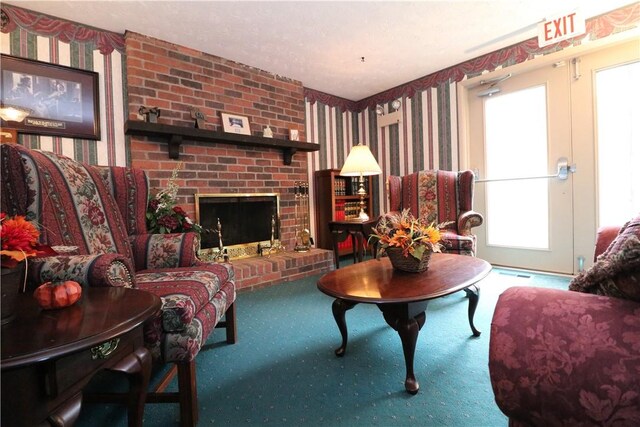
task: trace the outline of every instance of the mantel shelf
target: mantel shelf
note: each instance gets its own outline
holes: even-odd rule
[[[167,138],[169,157],[173,159],[179,159],[179,148],[184,140],[197,141],[257,147],[274,148],[282,150],[284,165],[290,165],[294,154],[298,151],[305,152],[319,151],[319,145],[312,143],[271,138],[267,138],[259,136],[246,135],[202,129],[133,120],[128,120],[125,124],[125,134],[130,135]]]

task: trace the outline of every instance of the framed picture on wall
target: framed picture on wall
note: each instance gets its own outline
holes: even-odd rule
[[[246,135],[251,135],[251,131],[248,117],[234,114],[221,112],[221,116],[223,125],[224,132],[234,133]]]
[[[12,106],[29,110],[29,115],[21,122],[2,122],[3,126],[14,128],[21,133],[26,133],[88,139],[100,139],[98,73],[59,65],[6,55],[1,55],[2,69],[0,79],[0,86],[2,90],[1,101],[3,107]]]

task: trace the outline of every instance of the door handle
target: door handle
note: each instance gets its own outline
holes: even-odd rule
[[[480,179],[476,179],[475,182],[480,183],[489,182],[508,181],[519,180],[540,179],[557,178],[561,180],[567,180],[569,173],[575,173],[577,169],[575,164],[569,164],[567,158],[563,157],[558,160],[557,167],[557,172],[554,174],[537,176],[517,177],[502,178]],[[476,168],[474,172],[475,177],[480,176]]]

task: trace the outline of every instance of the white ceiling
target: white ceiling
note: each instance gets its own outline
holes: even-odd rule
[[[92,1],[43,1],[9,0],[10,4],[114,32],[123,33],[128,30],[205,52],[301,81],[306,87],[356,101],[492,51],[537,36],[535,24],[547,17],[577,9],[587,18],[633,3],[633,0],[510,0],[346,1],[123,1],[114,0]]]

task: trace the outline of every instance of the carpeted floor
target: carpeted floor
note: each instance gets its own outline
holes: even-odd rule
[[[427,310],[427,320],[418,337],[415,360],[415,373],[421,387],[418,395],[412,396],[404,392],[405,367],[398,334],[387,326],[376,306],[361,304],[346,313],[350,339],[344,358],[335,357],[333,351],[340,343],[340,336],[331,312],[332,299],[316,290],[318,276],[239,294],[237,304],[239,342],[234,345],[224,344],[224,331],[215,332],[197,358],[200,426],[211,425],[237,426],[251,424],[325,426],[406,426],[411,425],[506,426],[507,421],[494,403],[488,372],[488,348],[490,324],[497,297],[507,287],[515,285],[549,287],[567,289],[568,278],[495,269],[481,284],[481,296],[474,323],[483,333],[479,338],[472,337],[467,318],[468,303],[463,292],[432,301]],[[126,413],[123,407],[108,405],[85,405],[78,426],[126,426]],[[144,426],[178,426],[178,406],[170,404],[145,406]]]

